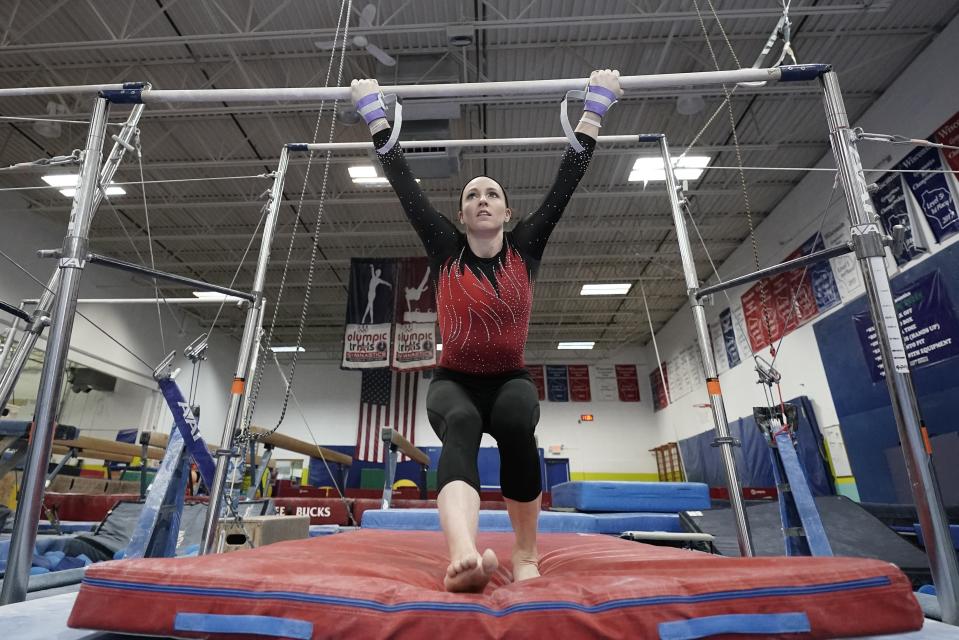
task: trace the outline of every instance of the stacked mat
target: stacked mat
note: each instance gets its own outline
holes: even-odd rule
[[[710,508],[708,487],[701,483],[619,482],[569,482],[552,487],[552,508],[575,509],[576,512],[550,511],[541,513],[539,519],[539,531],[545,533],[582,533],[618,535],[624,531],[653,531],[682,532],[682,526],[677,512]],[[371,529],[438,531],[440,527],[438,511],[434,509],[371,509],[363,512],[361,527]],[[508,514],[504,511],[480,510],[478,530],[486,532],[506,532],[511,530]]]

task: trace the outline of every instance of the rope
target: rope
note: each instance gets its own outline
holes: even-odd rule
[[[309,265],[306,290],[303,302],[297,336],[296,349],[294,350],[289,372],[289,384],[286,390],[280,414],[276,424],[267,434],[274,433],[280,428],[286,414],[295,377],[296,368],[306,320],[315,269],[319,238],[314,236]],[[297,225],[304,202],[314,155],[310,152],[294,221],[278,294],[275,303],[269,331],[266,338],[266,349],[269,350],[273,340],[280,304],[284,291],[296,237]],[[253,388],[250,395],[250,404],[244,425],[238,438],[241,443],[253,441],[266,434],[253,434],[249,428],[255,412],[259,391],[262,384],[263,367],[259,367],[256,373]],[[336,40],[342,21],[344,30],[337,76],[337,86],[341,83],[349,30],[349,15],[352,9],[352,0],[344,0],[341,4],[334,41]],[[332,152],[327,151],[314,232],[319,228],[323,216],[329,170]],[[320,105],[312,138],[314,144],[318,138],[319,128],[326,100],[322,100]],[[329,137],[331,143],[335,132],[335,118],[331,117]],[[332,59],[327,71],[324,87],[328,86],[333,66]],[[339,100],[334,99],[332,110],[334,114]]]
[[[139,131],[138,129],[136,132],[136,152],[138,163],[141,187],[141,193],[144,210],[148,246],[150,261],[150,268],[155,271],[155,261],[148,205],[144,183],[144,178],[142,154],[142,148]],[[156,299],[156,306],[161,342],[161,353],[167,354],[164,328],[160,306],[160,298],[157,278],[152,278]]]

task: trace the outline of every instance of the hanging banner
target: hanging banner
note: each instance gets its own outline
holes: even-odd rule
[[[649,373],[650,383],[653,399],[654,411],[660,411],[668,406],[667,388],[669,383],[667,365],[664,361],[659,368],[655,368]],[[664,378],[666,383],[664,386]]]
[[[904,173],[904,178],[938,242],[959,231],[959,211],[949,188],[945,175],[941,173]],[[920,171],[943,171],[943,166],[936,148],[920,147],[912,151],[896,165],[897,169]]]
[[[710,340],[713,356],[718,373],[723,373],[729,369],[728,363],[721,326],[718,320],[714,323],[709,325]]]
[[[811,286],[816,307],[820,313],[841,303],[841,298],[832,269],[830,261],[826,260],[807,267],[806,274]],[[821,234],[816,233],[800,246],[800,255],[806,255],[826,249]]]
[[[904,288],[893,287],[893,297],[910,368],[919,368],[941,362],[959,354],[959,326],[947,293],[941,279],[941,272],[936,270]],[[875,329],[869,311],[854,315],[854,321],[873,381],[881,382],[885,375]]]
[[[396,322],[392,363],[393,369],[404,370],[416,370],[436,366],[436,310],[434,290],[428,257],[397,259],[396,286],[394,317]]]
[[[388,367],[390,363],[392,326],[394,305],[393,297],[394,291],[395,261],[391,259],[361,259],[353,258],[351,264],[342,367],[350,369]]]
[[[567,371],[567,367],[563,365],[546,365],[546,380],[547,396],[550,401],[557,402],[567,402],[569,399],[569,393]]]
[[[752,358],[752,353],[749,341],[746,320],[742,307],[734,304],[731,308],[734,330],[738,351],[741,359]]]
[[[899,225],[903,226],[905,230],[905,249],[901,255],[895,257],[897,264],[902,265],[924,252],[924,249],[917,247],[915,243],[911,221],[908,210],[901,174],[891,172],[885,174],[876,181],[877,188],[872,194],[872,199],[883,226],[886,234],[892,235],[894,226]]]
[[[936,142],[950,146],[959,147],[959,111],[954,116],[943,125],[935,132],[934,137]],[[959,149],[944,149],[943,154],[947,163],[952,170],[959,171]]]
[[[595,399],[603,401],[616,401],[618,394],[616,376],[614,367],[610,365],[596,365],[589,368],[592,378],[592,388],[595,392]]]
[[[543,365],[526,365],[526,368],[537,390],[538,399],[542,401],[546,399],[545,379]]]
[[[618,393],[619,400],[625,402],[640,402],[640,396],[637,367],[634,365],[621,364],[623,365],[615,365]]]
[[[575,402],[587,402],[591,401],[590,379],[589,365],[568,365],[567,368],[569,384],[570,399]]]
[[[728,363],[729,368],[737,366],[741,361],[737,344],[737,339],[735,333],[732,314],[728,308],[719,313],[719,324],[725,349],[725,358]]]
[[[861,272],[857,261],[854,255],[848,254],[831,258],[830,262],[842,302],[848,302],[862,293],[864,288]],[[850,235],[848,220],[841,220],[839,224],[824,232],[825,246],[834,247],[848,242]]]

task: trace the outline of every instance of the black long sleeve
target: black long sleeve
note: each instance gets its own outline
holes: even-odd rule
[[[386,177],[396,193],[409,221],[419,236],[429,256],[434,257],[454,254],[459,248],[458,231],[453,223],[434,208],[417,183],[398,142],[389,152],[383,155],[377,154]],[[373,137],[374,145],[380,149],[387,141],[390,134],[390,128],[376,133]]]
[[[560,219],[568,203],[589,165],[595,145],[595,139],[585,134],[577,132],[576,136],[584,148],[583,152],[576,152],[568,145],[563,156],[558,173],[550,190],[537,210],[520,220],[511,232],[512,239],[519,249],[538,261],[542,259],[546,244],[554,228]]]

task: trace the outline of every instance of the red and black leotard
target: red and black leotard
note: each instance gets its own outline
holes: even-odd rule
[[[547,241],[589,164],[595,140],[583,134],[576,134],[585,150],[578,153],[567,147],[554,183],[539,208],[519,221],[510,232],[506,230],[502,250],[492,258],[479,258],[470,249],[466,236],[447,218],[434,209],[416,182],[398,143],[387,154],[379,156],[385,175],[396,192],[410,222],[417,232],[429,256],[436,289],[437,311],[443,343],[440,367],[469,374],[494,375],[522,369],[532,304],[533,284]],[[388,128],[373,135],[377,149],[387,142],[390,132]]]

